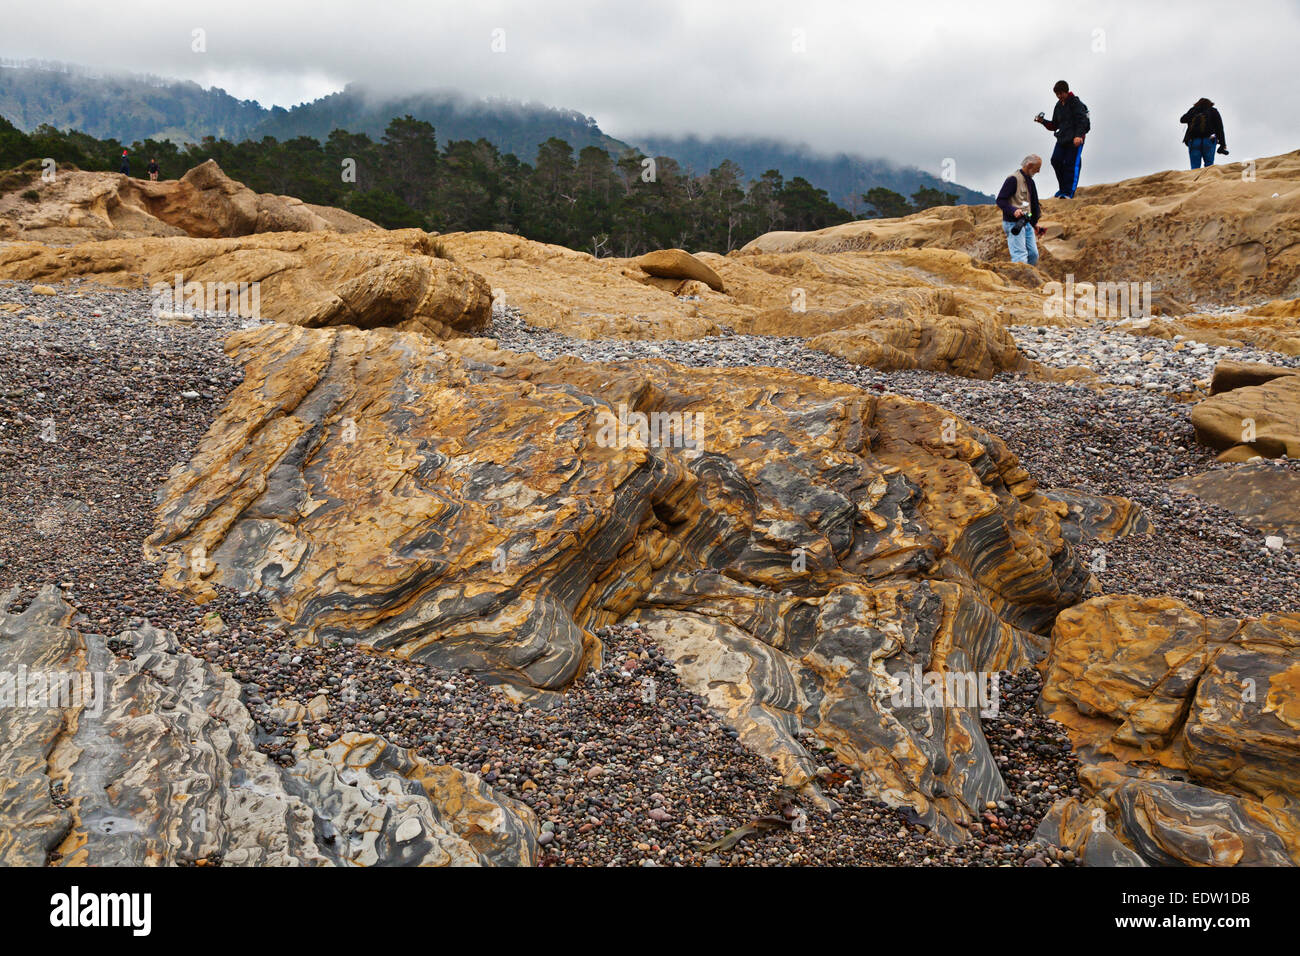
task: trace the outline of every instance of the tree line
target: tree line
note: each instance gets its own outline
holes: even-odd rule
[[[214,159],[228,175],[255,190],[298,197],[306,202],[346,209],[388,228],[417,227],[436,232],[495,230],[603,255],[634,256],[656,248],[677,247],[726,253],[769,230],[814,230],[856,218],[801,176],[786,180],[776,169],[746,182],[740,167],[727,159],[704,175],[687,170],[669,156],[650,157],[631,149],[616,157],[594,145],[575,152],[567,142],[553,137],[540,144],[532,165],[482,139],[451,141],[440,147],[432,124],[407,116],[393,119],[380,139],[336,129],[323,141],[308,137],[237,142],[207,137],[201,143],[181,145],[148,139],[130,144],[131,175],[143,178],[149,158],[159,161],[162,178],[176,178],[204,160]],[[88,170],[118,170],[123,143],[43,126],[26,135],[0,117],[0,169],[47,157]],[[861,197],[873,216],[893,217],[956,201],[957,196],[926,186],[910,198],[877,186]]]

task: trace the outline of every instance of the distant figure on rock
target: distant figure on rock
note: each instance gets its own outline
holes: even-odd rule
[[[1004,214],[1002,223],[1012,261],[1037,265],[1039,258],[1036,235],[1041,236],[1046,231],[1038,226],[1041,211],[1034,177],[1042,165],[1041,157],[1032,154],[1025,157],[1019,169],[1006,179],[997,196],[997,204]]]
[[[151,157],[147,167],[147,171],[151,181],[157,181],[159,174],[159,166],[155,157]]]
[[[128,155],[128,151],[124,149],[122,154],[119,173],[130,176],[130,167]]]
[[[1216,151],[1226,156],[1229,152],[1226,148],[1222,117],[1212,101],[1207,98],[1201,98],[1180,118],[1180,122],[1186,124],[1187,128],[1183,142],[1188,147],[1190,158],[1190,168],[1194,170],[1203,166],[1208,167],[1214,165]]]
[[[1079,182],[1082,150],[1086,135],[1090,132],[1090,117],[1088,109],[1070,89],[1067,81],[1061,80],[1054,85],[1053,89],[1058,101],[1050,121],[1040,112],[1033,120],[1055,134],[1056,144],[1051,159],[1059,186],[1054,198],[1073,198]]]

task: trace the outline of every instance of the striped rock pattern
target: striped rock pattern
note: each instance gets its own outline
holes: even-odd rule
[[[1106,595],[1067,610],[1057,619],[1049,657],[1044,662],[1043,709],[1067,727],[1081,757],[1080,781],[1091,794],[1086,813],[1152,865],[1271,865],[1300,863],[1300,614],[1270,614],[1250,621],[1204,617],[1174,599]],[[1084,831],[1039,833],[1082,850]]]
[[[1068,506],[1043,497],[1001,441],[933,406],[770,369],[687,369],[659,360],[607,365],[502,352],[481,340],[441,343],[393,331],[309,330],[281,326],[241,332],[228,345],[247,373],[189,464],[175,470],[161,493],[158,522],[146,551],[167,561],[166,581],[202,600],[215,584],[265,593],[302,641],[348,637],[392,654],[480,672],[540,696],[560,692],[602,653],[594,629],[634,617],[674,655],[683,674],[798,786],[819,801],[802,737],[812,733],[862,772],[866,786],[956,840],[984,802],[1006,794],[980,730],[979,701],[963,699],[940,709],[893,699],[903,677],[919,670],[964,674],[1020,667],[1044,655],[1051,621],[1092,586],[1072,545]]]
[[[0,786],[0,863],[7,865],[532,865],[536,858],[535,821],[530,810],[495,794],[478,777],[430,764],[371,735],[347,734],[323,753],[298,745],[295,765],[283,769],[257,750],[257,730],[233,680],[203,661],[180,652],[172,634],[146,626],[117,638],[133,648],[129,660],[112,654],[102,636],[77,632],[69,607],[55,588],[47,587],[22,614],[0,613],[0,670],[25,662],[29,670],[95,676],[94,693],[52,702],[65,705],[0,707],[0,757],[6,770]]]

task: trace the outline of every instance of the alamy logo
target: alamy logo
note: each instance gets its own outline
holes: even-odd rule
[[[98,717],[102,712],[104,700],[104,674],[100,671],[93,672],[77,671],[65,672],[29,671],[24,664],[15,671],[0,671],[0,708],[24,708],[47,709],[83,707],[88,715]]]
[[[152,303],[151,308],[154,316],[167,312],[217,312],[237,314],[246,318],[260,319],[260,282],[185,282],[182,273],[175,273],[172,286],[162,281],[151,286]]]
[[[893,708],[964,708],[978,705],[980,715],[984,717],[997,716],[999,712],[1000,692],[999,688],[1000,672],[951,671],[922,673],[921,665],[917,664],[896,676],[899,684],[891,695],[890,703]]]
[[[73,885],[68,893],[53,894],[51,900],[50,926],[66,928],[89,927],[130,927],[136,937],[148,936],[151,931],[151,893],[81,893],[78,886]]]
[[[1065,283],[1050,282],[1043,286],[1043,292],[1047,297],[1044,303],[1044,315],[1048,318],[1061,318],[1065,317],[1122,319],[1126,318],[1149,317],[1151,313],[1152,286],[1150,282],[1123,282],[1076,283],[1074,274],[1067,274]]]
[[[703,415],[692,412],[652,412],[648,414],[629,410],[625,403],[619,403],[617,417],[612,411],[602,410],[597,417],[598,430],[596,440],[600,447],[626,447],[632,435],[636,435],[640,443],[650,448],[685,448],[684,456],[692,459],[701,454],[700,447],[703,440]]]

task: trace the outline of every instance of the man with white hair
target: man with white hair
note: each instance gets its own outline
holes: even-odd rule
[[[1041,211],[1034,177],[1042,168],[1042,158],[1031,153],[1023,159],[1019,169],[1005,180],[997,196],[997,204],[1002,212],[1002,223],[1012,261],[1036,265],[1039,259],[1036,237],[1046,232],[1038,226]]]

